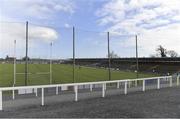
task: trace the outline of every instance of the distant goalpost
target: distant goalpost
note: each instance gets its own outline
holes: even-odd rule
[[[17,86],[16,85],[17,78],[15,77],[18,75],[27,75],[27,78],[29,74],[44,75],[50,74],[49,75],[49,84],[52,84],[52,47],[53,43],[51,41],[50,46],[50,51],[49,66],[49,72],[38,72],[34,73],[28,72],[28,67],[29,66],[25,67],[25,72],[17,72],[17,63],[16,58],[17,60],[16,51],[16,43],[17,43],[15,39],[14,42],[14,54],[13,69],[13,87]],[[29,89],[25,89],[21,90],[18,90],[18,94],[22,94],[31,93],[35,92],[37,95],[37,90],[34,91]],[[15,97],[15,92],[13,89],[13,100]],[[28,60],[26,60],[25,63],[28,65]],[[28,48],[28,44],[26,47],[27,47],[26,49]],[[27,84],[25,80],[25,85]],[[27,59],[27,56],[26,57]]]

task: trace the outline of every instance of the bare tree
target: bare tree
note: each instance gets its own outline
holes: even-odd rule
[[[171,57],[177,57],[178,55],[178,53],[173,50],[170,50],[166,53]]]
[[[162,57],[167,57],[167,50],[162,46],[160,44],[156,50],[159,56],[160,55]]]
[[[9,59],[9,57],[7,54],[5,59],[7,59],[5,60]]]
[[[26,59],[26,57],[23,57],[22,60],[25,61]],[[31,60],[29,59],[31,58],[27,57],[28,60]]]

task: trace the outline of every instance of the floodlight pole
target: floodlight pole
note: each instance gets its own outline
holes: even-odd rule
[[[28,20],[26,23],[26,49],[25,62],[25,86],[27,86],[28,74]]]
[[[14,40],[14,75],[13,88],[16,84],[16,40]]]
[[[75,27],[73,27],[73,83],[75,83]]]
[[[50,44],[50,84],[52,84],[52,41]]]
[[[135,38],[136,36],[136,75],[137,79],[139,76],[138,71],[139,73],[139,69],[138,58],[138,44],[137,39],[138,41],[137,36],[136,34]]]
[[[110,51],[110,42],[109,41],[110,37],[109,32],[107,32],[107,36],[108,44],[108,70],[109,76],[109,80],[111,80],[111,64]]]

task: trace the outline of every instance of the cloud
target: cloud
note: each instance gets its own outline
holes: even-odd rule
[[[70,28],[71,26],[67,23],[65,23],[64,26],[66,28]]]
[[[46,27],[36,26],[30,25],[29,28],[29,38],[33,40],[40,40],[48,42],[51,41],[56,40],[58,38],[58,34],[54,29]]]
[[[39,47],[38,52],[39,52],[46,55],[46,51],[41,51],[41,49],[46,49],[47,43],[54,41],[59,38],[59,34],[57,33],[59,29],[55,26],[57,28],[43,27],[43,25],[50,26],[58,21],[57,25],[64,24],[62,19],[62,21],[58,20],[65,16],[66,14],[68,17],[71,15],[75,12],[76,6],[74,1],[72,0],[19,0],[1,0],[0,9],[0,52],[0,57],[9,54],[13,57],[14,40],[18,41],[17,42],[17,54],[22,54],[23,51],[24,53],[25,47],[25,25],[24,23],[20,23],[18,22],[30,21],[30,23],[40,24],[39,25],[35,25],[29,24],[29,43],[29,47]],[[64,26],[69,27],[68,23]],[[6,22],[10,20],[10,23]]]
[[[125,35],[134,34],[141,34],[137,37],[139,37],[140,55],[143,56],[148,56],[153,53],[158,45],[162,45],[168,49],[176,50],[180,53],[180,49],[178,48],[179,42],[178,44],[178,39],[180,38],[178,34],[180,31],[180,1],[178,0],[170,0],[172,1],[166,0],[111,0],[107,2],[97,11],[96,10],[96,15],[99,19],[97,21],[99,25],[107,26],[107,27],[106,31],[115,32],[119,32],[117,33]],[[129,39],[125,42],[125,44],[130,46],[134,43],[134,39]]]
[[[14,45],[14,40],[16,40],[17,44],[17,49],[19,49],[19,51],[24,51],[25,45],[26,32],[25,29],[25,24],[21,23],[5,23],[1,22],[0,25],[0,44],[1,42],[0,50],[2,54],[2,52],[6,53],[5,56],[9,52],[12,57]],[[28,31],[29,37],[29,42],[31,42],[32,43],[28,46],[30,47],[34,47],[34,45],[42,45],[44,43],[49,43],[58,39],[58,35],[59,35],[54,29],[46,27],[37,26],[33,25],[29,25],[29,33]]]
[[[0,6],[2,9],[2,15],[4,15],[5,16],[8,12],[9,17],[13,17],[14,14],[16,19],[19,15],[21,17],[23,16],[27,18],[30,17],[34,17],[40,19],[50,19],[56,15],[58,13],[63,13],[63,12],[71,14],[74,13],[75,5],[73,1],[71,0],[50,0],[46,1],[42,0],[1,0],[1,4]],[[14,11],[19,11],[15,13],[14,12]]]

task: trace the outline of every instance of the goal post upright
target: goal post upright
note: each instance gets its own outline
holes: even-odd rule
[[[15,87],[16,83],[16,40],[14,40],[14,52],[13,56],[14,54],[13,59],[13,87]],[[15,90],[12,90],[12,98],[14,101],[15,97]]]
[[[14,40],[14,68],[13,81],[13,88],[16,84],[16,40]]]
[[[136,78],[139,78],[139,68],[138,55],[138,40],[137,42],[138,38],[136,34],[135,36],[136,48]],[[137,80],[135,83],[136,87],[137,85]]]
[[[50,70],[49,68],[50,74],[50,84],[52,84],[52,45],[53,45],[51,41],[50,46]]]

